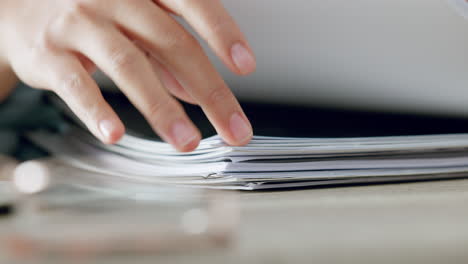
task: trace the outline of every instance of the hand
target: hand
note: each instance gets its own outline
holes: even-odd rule
[[[0,60],[0,104],[4,101],[13,90],[17,83],[17,79],[16,76],[7,65],[3,64]]]
[[[235,97],[210,62],[197,40],[171,16],[170,12],[181,16],[205,39],[220,58],[236,74],[247,74],[255,71],[255,59],[242,33],[218,0],[40,0],[1,0],[0,5],[0,52],[21,80],[30,86],[55,91],[87,126],[92,133],[106,143],[116,143],[124,133],[124,126],[114,111],[103,98],[97,85],[90,75],[97,67],[107,74],[145,117],[154,130],[165,140],[181,151],[190,151],[196,148],[201,138],[200,133],[189,119],[181,106],[173,96],[200,105],[215,128],[229,145],[244,145],[252,138],[252,128]]]

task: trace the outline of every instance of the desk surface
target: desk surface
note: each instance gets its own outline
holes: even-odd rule
[[[154,263],[162,260],[166,263],[236,263],[240,262],[255,263],[295,263],[300,262],[337,263],[468,263],[468,180],[457,180],[398,184],[355,186],[287,191],[240,193],[242,210],[241,223],[234,244],[225,250],[195,255],[122,257],[102,260],[96,263],[108,264],[135,263]],[[292,108],[288,107],[247,105],[246,109],[250,114],[259,134],[283,135],[285,128],[294,128],[297,136],[348,136],[468,132],[468,122],[463,119],[455,119],[420,117],[406,117],[398,115],[366,114],[322,111],[314,109]],[[4,221],[0,223],[0,235],[11,227],[11,223]],[[0,252],[0,263],[12,264]],[[313,125],[303,126],[303,120],[314,120]],[[195,119],[199,114],[189,111]],[[121,104],[120,97],[115,102]],[[141,125],[145,122],[134,122]]]
[[[292,263],[313,261],[319,263],[468,263],[468,253],[466,249],[468,243],[468,180],[443,181],[363,186],[357,186],[272,192],[248,192],[240,193],[241,199],[242,217],[238,234],[232,246],[224,250],[208,253],[172,256],[141,256],[137,258],[127,257],[104,259],[95,263],[153,263],[157,260],[166,263],[235,263],[241,262],[254,263]],[[0,231],[8,229],[9,223],[5,222],[0,226]]]

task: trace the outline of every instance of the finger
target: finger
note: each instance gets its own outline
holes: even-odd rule
[[[180,17],[180,13],[176,12],[176,10],[172,9],[170,6],[170,5],[165,4],[164,1],[160,0],[151,0],[158,5],[164,10],[170,13],[175,15],[179,15]]]
[[[164,86],[171,94],[184,101],[191,104],[197,104],[195,100],[191,97],[174,76],[160,63],[156,59],[149,57],[151,63],[155,72],[160,78]]]
[[[95,136],[105,143],[110,144],[116,143],[124,134],[124,125],[116,114],[103,97],[97,85],[77,58],[73,56],[64,54],[52,55],[44,59],[43,64],[47,69],[46,77],[43,86],[52,90],[59,95],[76,115],[88,128]]]
[[[89,58],[104,72],[113,80],[145,117],[154,130],[165,140],[181,151],[190,151],[196,148],[201,138],[199,131],[188,118],[180,104],[167,92],[153,71],[151,64],[142,52],[127,38],[118,31],[112,24],[97,20],[83,12],[78,22],[70,23],[65,23],[69,38],[69,46],[82,53]],[[81,39],[77,36],[86,36],[86,40]]]
[[[78,53],[76,54],[74,54],[79,60],[83,66],[89,74],[93,74],[95,73],[97,69],[95,64],[90,60],[84,56]]]
[[[214,67],[195,38],[189,34],[186,30],[164,11],[160,9],[150,2],[143,1],[130,6],[117,8],[115,16],[119,19],[120,25],[131,38],[137,39],[161,64],[174,74],[182,85],[190,95],[203,109],[205,113],[220,135],[231,145],[243,145],[249,142],[253,133],[249,122],[236,99]],[[122,9],[126,12],[119,13]]]
[[[152,66],[155,73],[160,79],[165,88],[174,96],[188,103],[196,104],[196,102],[186,91],[182,86],[179,81],[175,78],[173,74],[168,71],[162,64],[147,51],[142,46],[137,40],[133,40],[134,44],[142,51],[149,60]]]
[[[256,61],[252,50],[243,34],[235,21],[223,6],[220,0],[186,0],[182,1],[166,0],[157,0],[158,3],[180,15],[191,25],[210,46],[224,63],[235,73],[245,75],[254,72],[256,67]]]

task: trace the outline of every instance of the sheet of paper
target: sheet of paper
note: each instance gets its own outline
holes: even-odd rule
[[[69,130],[59,134],[46,131],[33,132],[29,136],[31,140],[51,153],[66,164],[112,178],[128,179],[137,182],[153,184],[168,184],[201,188],[250,190],[274,188],[289,188],[324,185],[435,179],[463,177],[468,174],[468,134],[351,138],[286,138],[255,136],[251,143],[244,147],[233,147],[226,145],[218,136],[204,139],[197,150],[191,153],[178,153],[168,144],[126,135],[118,144],[110,146],[102,144],[82,128],[71,126]]]

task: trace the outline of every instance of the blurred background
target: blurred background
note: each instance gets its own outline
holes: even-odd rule
[[[223,0],[225,4],[245,32],[256,53],[258,61],[258,71],[250,77],[242,78],[231,75],[213,58],[230,85],[241,98],[250,100],[307,105],[400,112],[424,113],[467,116],[468,78],[468,22],[461,14],[467,10],[468,3],[463,0],[356,0],[352,1],[338,0],[291,0],[287,1],[237,0]]]
[[[379,110],[403,113],[422,113],[434,115],[454,115],[466,117],[468,113],[468,21],[463,17],[468,5],[465,0],[357,0],[353,1],[337,0],[322,1],[318,0],[223,0],[224,4],[235,18],[247,36],[256,54],[258,63],[257,72],[251,76],[239,77],[229,72],[206,47],[207,52],[230,86],[242,100],[287,104],[369,110]]]
[[[465,0],[231,0],[222,0],[246,34],[257,56],[258,70],[254,75],[246,77],[233,76],[207,48],[211,58],[239,98],[253,124],[256,134],[276,136],[341,137],[453,133],[468,133],[468,21],[463,16],[468,5]],[[329,188],[271,192],[239,193],[240,223],[232,231],[232,243],[221,249],[160,255],[157,259],[178,263],[238,262],[277,263],[309,262],[314,259],[321,263],[467,263],[468,228],[467,224],[468,180],[361,186],[334,186]],[[48,103],[44,93],[21,85],[9,99],[0,105],[0,151],[21,160],[40,157],[46,154],[28,143],[21,135],[39,127],[59,127],[63,117]],[[106,97],[132,131],[148,137],[156,137],[144,120],[109,80],[100,74],[99,80]],[[26,221],[19,224],[6,217],[0,226],[3,235],[13,231],[46,230],[41,224],[55,224],[49,221]],[[120,255],[95,263],[154,263],[156,254]],[[198,106],[183,105],[207,138],[215,132]],[[150,210],[145,208],[144,212],[167,216],[166,211]],[[112,201],[112,205],[130,208],[129,204]],[[125,222],[130,214],[121,214],[115,218]],[[126,232],[134,226],[129,222],[120,231]],[[0,262],[15,263],[10,261],[0,252]],[[82,233],[74,226],[64,230]],[[91,206],[83,209],[102,212]],[[154,222],[144,223],[153,228]]]
[[[337,0],[291,0],[287,1],[271,0],[223,0],[224,4],[236,19],[247,36],[256,54],[258,63],[257,72],[250,76],[240,77],[230,73],[201,41],[212,60],[241,101],[253,123],[256,134],[285,136],[355,136],[468,132],[466,121],[468,114],[468,20],[463,17],[468,5],[465,0],[357,0],[353,1]],[[43,93],[22,88],[0,107],[1,126],[16,131],[55,122],[56,114],[40,99]],[[149,136],[154,136],[140,116],[112,83],[99,73],[97,78],[111,103],[123,118],[127,125]],[[186,105],[186,109],[207,137],[215,132],[198,107]],[[4,152],[13,149],[17,141],[8,139]],[[8,131],[4,138],[15,138]],[[19,109],[18,104],[26,107]]]

